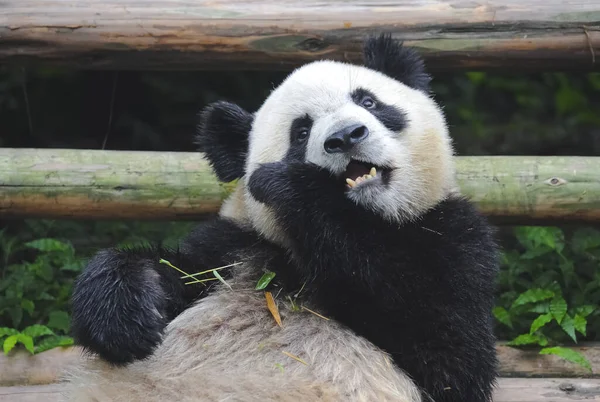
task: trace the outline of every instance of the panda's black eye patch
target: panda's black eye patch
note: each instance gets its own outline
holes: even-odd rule
[[[366,108],[368,109],[372,109],[376,107],[376,103],[371,97],[367,96],[361,100],[361,105]]]
[[[312,117],[305,115],[293,120],[290,130],[290,147],[287,154],[287,158],[298,160],[305,160],[306,149],[313,123]]]
[[[362,88],[357,88],[351,95],[353,102],[369,111],[389,130],[395,132],[400,132],[406,127],[407,121],[406,114],[394,106],[386,104],[378,99],[374,94],[367,90]]]

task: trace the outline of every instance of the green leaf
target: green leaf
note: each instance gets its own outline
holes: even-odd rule
[[[33,325],[25,328],[22,332],[22,333],[27,335],[33,338],[35,338],[47,335],[54,335],[54,333],[51,329],[46,326],[37,324]]]
[[[550,312],[559,324],[561,323],[567,312],[567,304],[563,297],[559,295],[555,295],[550,305]]]
[[[578,314],[577,313],[573,319],[573,321],[575,330],[576,330],[584,336],[586,336],[587,319],[584,317]]]
[[[3,337],[13,335],[15,335],[19,333],[19,331],[13,328],[1,327],[0,328],[0,338]]]
[[[50,336],[52,337],[47,337],[41,340],[35,347],[35,353],[40,353],[57,347],[66,346],[70,346],[74,344],[73,338],[66,336]]]
[[[560,357],[568,361],[578,364],[583,367],[592,372],[592,368],[590,362],[583,355],[576,351],[568,348],[560,347],[550,347],[542,349],[539,353],[543,355],[552,354]]]
[[[71,249],[71,245],[69,243],[65,243],[61,241],[56,239],[47,238],[45,239],[39,239],[35,240],[25,243],[25,246],[31,248],[41,251],[49,252],[50,251],[66,251]]]
[[[38,302],[40,300],[55,300],[55,297],[51,295],[46,292],[42,292],[37,298]]]
[[[549,308],[550,304],[548,301],[544,301],[546,302],[539,303],[532,306],[528,311],[533,313],[544,314],[548,313],[550,311]]]
[[[228,288],[232,289],[230,285],[225,281],[219,273],[215,270],[216,271],[212,271],[214,276],[222,283],[228,287]]]
[[[274,272],[268,271],[267,270],[261,277],[257,283],[255,290],[260,290],[265,289],[272,280],[276,275]]]
[[[511,307],[512,308],[531,303],[537,303],[551,298],[554,296],[554,292],[544,289],[537,288],[533,288],[526,291],[519,295],[519,296],[513,303]]]
[[[577,338],[575,332],[575,326],[573,318],[570,315],[566,314],[560,324],[561,328],[572,338],[575,343],[577,343]]]
[[[574,310],[576,314],[581,316],[585,318],[586,317],[588,316],[596,310],[597,306],[591,305],[581,305],[583,306],[576,307]]]
[[[543,347],[547,345],[548,341],[544,336],[540,335],[527,334],[523,334],[518,336],[514,339],[506,344],[510,346],[530,345],[535,344]]]
[[[30,316],[33,315],[34,309],[35,309],[35,305],[33,301],[25,299],[21,300],[21,307],[26,311],[27,311]]]
[[[70,325],[70,317],[66,312],[62,311],[54,311],[49,314],[49,320],[47,326],[52,329],[61,330],[65,332],[68,332]]]
[[[534,333],[547,324],[552,321],[553,316],[549,313],[538,316],[534,321],[533,321],[530,327],[530,334]]]
[[[52,238],[43,238],[39,239],[25,243],[25,247],[33,248],[43,252],[60,251],[66,251],[71,249],[73,247],[69,244]]]
[[[19,335],[18,333],[10,336],[4,340],[3,347],[4,353],[7,354],[13,349],[16,344],[18,340],[18,336]]]
[[[513,329],[513,325],[511,321],[509,312],[504,308],[499,306],[493,309],[493,313],[496,319],[501,323]]]
[[[18,342],[24,345],[27,350],[32,354],[34,353],[34,345],[33,338],[23,333],[21,333],[17,335],[16,334]]]

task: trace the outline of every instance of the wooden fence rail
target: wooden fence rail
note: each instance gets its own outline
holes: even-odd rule
[[[72,67],[106,69],[118,68],[199,69],[219,68],[234,69],[288,69],[308,61],[326,57],[338,60],[359,61],[361,43],[365,33],[387,31],[422,51],[431,70],[499,68],[588,69],[598,69],[600,52],[600,5],[599,1],[525,0],[403,0],[196,0],[0,0],[0,63],[21,63],[39,62]]]
[[[158,152],[46,149],[6,149],[0,149],[0,216],[27,217],[115,219],[193,219],[217,211],[222,201],[231,191],[233,185],[219,183],[200,153],[190,152]],[[580,157],[491,156],[487,157],[458,157],[458,180],[463,192],[477,202],[484,213],[492,217],[502,219],[538,221],[553,220],[578,220],[600,222],[600,157]]]

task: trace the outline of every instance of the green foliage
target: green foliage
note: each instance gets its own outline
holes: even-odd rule
[[[162,244],[175,245],[177,239],[189,230],[192,223],[106,222],[85,223],[64,221],[28,220],[21,222],[12,222],[0,231],[0,343],[6,353],[20,346],[32,353],[38,353],[55,347],[71,345],[74,340],[69,336],[70,324],[70,311],[69,300],[74,279],[80,272],[91,253],[100,246],[98,239],[105,239],[111,246],[115,243],[122,247],[144,244],[154,240],[166,239]],[[91,243],[86,244],[83,240],[91,236]],[[78,241],[78,247],[74,247],[74,241]]]
[[[589,364],[582,355],[572,350],[556,345],[566,345],[586,340],[597,340],[600,333],[600,269],[600,231],[590,228],[579,228],[568,232],[556,227],[517,227],[514,231],[515,244],[508,246],[503,259],[503,268],[500,275],[500,285],[501,293],[494,314],[498,323],[498,335],[505,339],[511,339],[509,346],[535,346],[542,347],[540,354],[553,354],[588,368]]]

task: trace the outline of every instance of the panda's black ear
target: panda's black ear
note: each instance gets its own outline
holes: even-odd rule
[[[229,182],[242,177],[244,174],[246,157],[248,149],[248,139],[254,116],[237,105],[222,100],[208,105],[198,115],[199,119],[194,143],[199,147],[199,151],[204,153],[219,180],[223,182]]]
[[[378,71],[391,77],[411,87],[426,92],[430,91],[429,85],[431,78],[426,72],[423,60],[419,54],[413,49],[404,47],[402,42],[392,39],[391,34],[380,34],[382,35],[369,37],[365,41],[363,50],[366,67]]]

